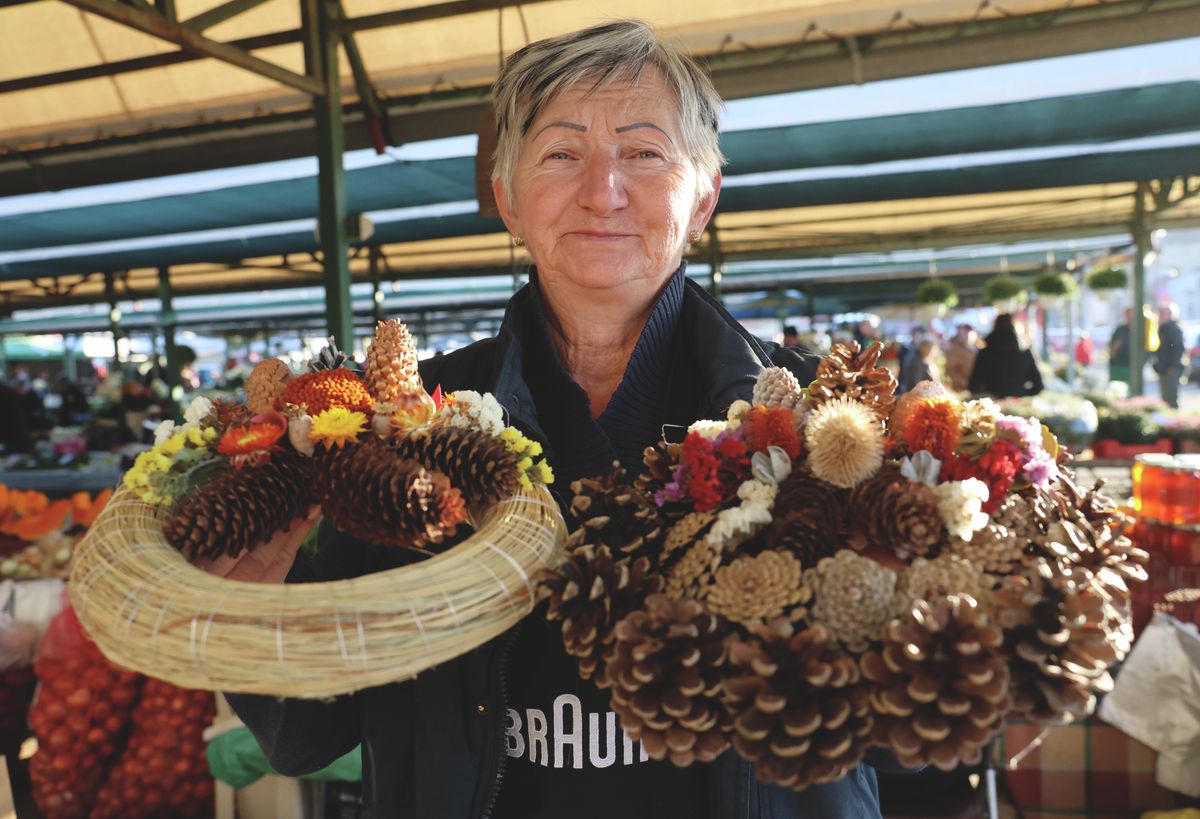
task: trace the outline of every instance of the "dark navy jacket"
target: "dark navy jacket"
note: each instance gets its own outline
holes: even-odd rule
[[[505,763],[505,664],[516,630],[408,682],[371,688],[327,703],[231,695],[231,703],[257,737],[275,769],[295,776],[321,768],[362,741],[365,793],[378,819],[483,819],[489,816],[502,785]],[[758,372],[767,366],[787,366],[806,384],[814,377],[817,358],[809,353],[762,342],[749,334],[703,289],[688,281],[673,344],[667,419],[683,426],[701,418],[719,418],[735,399],[749,398]],[[880,819],[875,771],[863,764],[838,783],[813,787],[799,793],[757,783],[750,765],[730,750],[705,768],[710,807],[704,819]],[[531,293],[527,287],[513,296],[498,336],[422,363],[422,377],[426,385],[492,392],[510,414],[510,422],[535,439],[542,439],[536,411],[522,372],[519,324],[528,314]],[[317,559],[298,562],[288,581],[325,580],[355,576],[393,566],[395,557],[384,550],[323,529]]]

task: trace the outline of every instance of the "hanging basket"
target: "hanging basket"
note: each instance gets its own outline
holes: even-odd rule
[[[1094,270],[1087,276],[1087,284],[1088,288],[1100,294],[1122,290],[1128,286],[1129,280],[1127,272],[1122,268],[1110,266],[1104,266]]]
[[[1067,273],[1047,273],[1036,278],[1033,283],[1033,288],[1040,300],[1050,306],[1059,304],[1066,300],[1073,298],[1078,294],[1078,287],[1074,278]]]
[[[304,584],[249,583],[218,578],[193,566],[162,537],[163,509],[142,502],[128,489],[119,489],[75,553],[69,593],[80,620],[105,654],[117,664],[190,688],[308,698],[328,697],[405,679],[475,648],[511,627],[533,609],[535,574],[554,563],[565,539],[566,527],[558,507],[545,485],[503,500],[481,514],[477,530],[466,541],[424,562],[347,580]]]
[[[923,282],[916,291],[917,302],[925,308],[931,308],[939,316],[944,315],[947,310],[957,306],[959,299],[953,284],[947,281],[935,278]]]
[[[985,285],[985,298],[998,312],[1005,313],[1015,312],[1023,305],[1027,298],[1027,294],[1023,285],[1010,275],[1002,274],[988,280]]]

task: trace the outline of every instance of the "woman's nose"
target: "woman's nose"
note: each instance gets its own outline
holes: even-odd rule
[[[600,215],[605,215],[623,207],[627,201],[624,181],[617,161],[613,158],[593,155],[584,162],[579,192],[579,204],[584,208]]]

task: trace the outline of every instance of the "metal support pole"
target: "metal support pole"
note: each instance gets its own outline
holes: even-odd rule
[[[377,247],[370,247],[368,257],[369,273],[372,284],[372,303],[373,317],[376,324],[383,319],[383,309],[384,295],[380,288],[380,272],[379,268],[380,252]]]
[[[172,305],[172,293],[168,267],[159,267],[158,296],[160,303],[160,321],[163,340],[165,364],[165,381],[167,385],[173,419],[178,422],[182,419],[181,408],[183,393],[181,378],[181,359],[175,337],[177,317]]]
[[[6,336],[0,333],[0,384],[7,384],[9,380],[8,365],[6,346]]]
[[[1146,200],[1148,193],[1148,183],[1138,181],[1135,195],[1134,214],[1131,231],[1135,246],[1133,285],[1133,304],[1130,335],[1130,394],[1136,397],[1144,394],[1143,372],[1145,361],[1145,323],[1143,311],[1145,300],[1145,257],[1151,246],[1149,227],[1147,223]]]
[[[338,63],[339,35],[333,25],[334,14],[328,0],[301,0],[302,23],[305,34],[305,63],[307,73],[319,79],[325,92],[314,100],[318,163],[319,230],[324,272],[327,330],[341,348],[348,349],[354,342],[348,257],[346,187],[343,162],[344,142],[343,116]]]
[[[112,271],[105,273],[105,286],[106,294],[110,308],[109,318],[110,332],[114,348],[113,361],[113,371],[119,371],[122,363],[120,352],[120,341],[122,336],[119,324],[121,314],[118,308],[115,287],[115,277]]]

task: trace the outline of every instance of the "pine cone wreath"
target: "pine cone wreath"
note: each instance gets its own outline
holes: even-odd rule
[[[780,485],[775,503],[773,519],[765,540],[771,548],[788,550],[797,557],[805,568],[813,568],[820,559],[831,556],[844,545],[849,531],[849,517],[848,492],[816,478],[805,469],[794,469]]]
[[[657,556],[666,534],[666,524],[659,509],[651,498],[626,483],[624,470],[616,468],[600,478],[584,478],[570,484],[573,495],[569,511],[579,527],[570,535],[568,545],[588,543],[608,545],[616,554]]]
[[[824,558],[813,568],[806,570],[803,581],[813,589],[814,601],[808,619],[828,627],[839,640],[851,651],[860,652],[866,649],[871,641],[878,638],[884,625],[891,616],[891,608],[897,584],[897,574],[882,565],[851,550],[841,550],[832,557]]]
[[[765,551],[753,557],[739,557],[731,564],[717,569],[712,584],[706,589],[704,604],[708,611],[737,623],[750,623],[784,617],[790,620],[800,619],[808,615],[805,606],[812,598],[812,590],[802,582],[803,566],[791,553],[776,551]]]
[[[892,750],[903,765],[910,767],[931,764],[949,772],[961,762],[979,763],[985,744],[999,731],[1008,708],[1009,671],[1002,649],[1004,636],[1000,628],[989,623],[969,597],[950,596],[931,602],[919,601],[907,616],[891,621],[885,629],[881,649],[868,652],[861,660],[863,674],[875,684],[869,697],[876,716],[874,741]]]
[[[641,606],[648,595],[661,591],[663,584],[662,576],[651,573],[649,560],[645,557],[615,559],[613,551],[606,545],[587,544],[568,552],[558,567],[545,573],[541,580],[539,596],[548,600],[547,619],[560,622],[566,653],[578,658],[579,672],[582,679],[594,679],[602,686],[605,682],[601,653],[611,644],[613,630],[618,621]]]
[[[414,341],[406,325],[397,319],[377,321],[374,335],[367,352],[365,379],[369,389],[379,402],[396,403],[405,395],[424,391],[418,370],[417,352]]]
[[[388,547],[418,547],[442,542],[466,517],[465,504],[460,493],[441,472],[428,470],[375,437],[354,446],[320,453],[317,457],[323,511],[339,530],[366,541]]]
[[[895,402],[894,392],[897,386],[896,379],[888,369],[875,366],[884,347],[876,342],[863,352],[857,342],[835,343],[830,354],[822,359],[817,369],[816,378],[809,386],[807,396],[809,406],[814,408],[827,401],[841,397],[845,397],[862,403],[871,409],[880,420],[888,419]]]
[[[944,522],[938,507],[937,496],[927,484],[906,479],[895,466],[888,465],[874,476],[855,487],[850,494],[850,506],[860,512],[855,521],[856,528],[864,535],[870,545],[890,550],[902,559],[936,556],[944,536]]]
[[[286,451],[279,451],[259,463],[223,472],[176,502],[163,525],[163,534],[167,541],[190,560],[234,556],[266,541],[298,517],[304,516],[312,502],[313,467],[311,459]]]
[[[516,492],[519,479],[516,456],[507,450],[504,442],[484,432],[468,427],[439,427],[400,440],[395,445],[399,456],[416,462],[428,469],[444,474],[472,507],[488,506]]]
[[[839,647],[831,631],[820,625],[798,631],[788,620],[777,620],[754,629],[754,638],[731,642],[729,653],[731,669],[724,683],[724,703],[732,721],[732,742],[740,756],[755,763],[759,780],[799,790],[811,785],[837,781],[860,762],[869,746],[873,720],[868,691],[854,658]]]
[[[729,747],[725,715],[720,699],[727,651],[725,641],[728,626],[719,618],[705,612],[695,600],[675,600],[659,594],[648,597],[643,608],[630,613],[616,625],[614,643],[607,655],[606,681],[612,690],[611,701],[629,738],[640,741],[650,758],[668,760],[681,767],[712,760]]]
[[[245,387],[248,408],[255,414],[259,414],[275,411],[278,407],[288,383],[293,376],[287,363],[277,358],[266,358],[256,364],[247,379]]]

